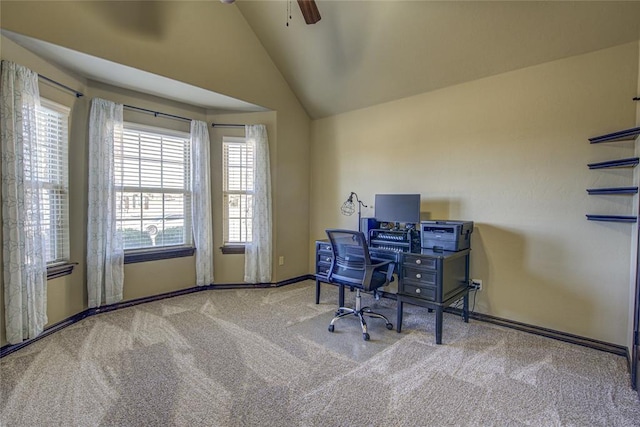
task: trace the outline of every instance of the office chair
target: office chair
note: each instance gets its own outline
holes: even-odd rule
[[[366,342],[370,338],[364,316],[380,318],[385,321],[387,329],[392,330],[393,326],[385,316],[374,312],[368,307],[361,307],[361,290],[368,292],[390,283],[393,279],[394,263],[390,261],[371,260],[364,233],[358,231],[337,229],[328,229],[326,232],[330,241],[333,253],[333,258],[328,276],[328,282],[340,285],[341,287],[348,286],[356,289],[355,308],[339,307],[328,328],[329,332],[334,332],[335,321],[352,314],[360,319],[363,337]]]

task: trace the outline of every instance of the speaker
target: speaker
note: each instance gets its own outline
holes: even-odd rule
[[[369,242],[370,234],[370,230],[379,228],[379,223],[375,218],[371,218],[365,217],[367,218],[361,218],[361,222],[360,231],[364,233],[364,234],[366,238],[368,244]]]

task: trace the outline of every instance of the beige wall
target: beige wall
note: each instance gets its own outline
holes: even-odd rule
[[[341,216],[339,208],[351,190],[357,193],[365,204],[373,204],[375,193],[421,193],[423,217],[434,219],[459,219],[476,221],[472,237],[471,276],[483,280],[484,290],[478,294],[476,311],[623,345],[627,344],[630,253],[632,225],[586,221],[585,213],[632,213],[632,198],[586,195],[586,187],[629,185],[634,178],[630,170],[590,171],[586,164],[633,155],[633,143],[591,145],[586,138],[633,126],[636,114],[635,105],[629,101],[638,83],[638,43],[634,43],[516,71],[312,122],[311,239],[323,238],[325,227],[357,227],[356,218]],[[365,209],[362,216],[373,216],[373,209]]]
[[[67,105],[73,106],[70,142],[71,220],[71,259],[79,264],[71,275],[48,282],[48,306],[49,326],[86,309],[85,271],[87,182],[87,122],[91,97],[96,96],[145,108],[203,120],[228,119],[240,123],[264,123],[268,126],[272,165],[275,258],[273,280],[279,281],[308,274],[309,118],[235,6],[212,2],[19,2],[2,1],[0,15],[2,28],[161,75],[273,109],[268,113],[242,113],[225,115],[81,79],[64,70],[54,67],[5,38],[0,39],[2,58],[16,62],[85,93],[85,97],[78,100],[57,90],[43,88],[66,100]],[[194,257],[125,265],[124,300],[158,294],[193,286],[195,274]],[[242,283],[244,262],[243,256],[222,255],[216,248],[214,253],[215,283]],[[189,131],[187,123],[125,111],[125,120]],[[213,164],[218,164],[220,135],[215,130],[211,132]],[[212,165],[212,192],[215,196],[221,186],[220,168]],[[4,304],[0,295],[0,345],[5,345]],[[222,233],[220,224],[214,224],[216,247],[220,246]],[[221,220],[221,206],[214,196],[214,220]],[[285,256],[285,266],[276,265],[278,255]]]
[[[272,174],[274,221],[274,235],[276,256],[285,256],[285,265],[274,270],[273,280],[279,281],[308,273],[309,175],[309,118],[235,5],[226,5],[219,2],[184,1],[100,2],[2,1],[2,28],[174,79],[269,108],[277,114],[277,125],[269,136],[273,162]]]
[[[86,309],[85,266],[88,180],[87,159],[88,120],[90,100],[95,96],[122,103],[202,120],[206,119],[206,112],[201,109],[89,81],[71,80],[69,73],[42,62],[30,53],[3,37],[2,42],[3,49],[2,58],[11,60],[57,80],[68,82],[70,86],[81,90],[85,96],[77,99],[72,95],[55,87],[41,83],[41,96],[72,107],[69,140],[70,206],[70,235],[71,261],[78,263],[71,275],[48,281],[47,286],[47,305],[48,325],[54,324]],[[195,269],[193,256],[159,261],[130,264],[125,266],[124,300],[148,296],[194,286]],[[127,121],[189,132],[189,123],[160,117],[125,109],[123,118]],[[2,341],[4,344],[4,303],[0,309],[2,321]],[[218,180],[211,185],[220,185]]]
[[[58,69],[2,39],[2,55],[68,85],[115,100],[133,97],[137,104],[181,115],[195,114],[213,121],[267,122],[269,132],[274,194],[274,281],[295,277],[313,270],[310,239],[323,238],[325,227],[357,227],[355,216],[343,217],[338,209],[351,190],[357,192],[365,203],[372,204],[376,192],[421,192],[425,217],[476,221],[472,247],[472,276],[484,280],[484,290],[478,295],[477,311],[628,346],[631,225],[587,222],[584,213],[624,213],[633,211],[632,198],[587,196],[586,188],[630,183],[631,171],[589,171],[586,163],[631,155],[635,147],[627,142],[593,147],[586,138],[632,126],[640,112],[627,101],[638,88],[639,49],[636,43],[537,66],[313,122],[307,116],[236,7],[213,2],[2,2],[0,27],[261,105],[274,110],[259,117],[217,114],[87,82]],[[125,298],[129,299],[192,286],[193,258],[181,259],[126,265]],[[86,234],[83,226],[72,231],[72,259],[81,263],[72,275],[48,283],[50,325],[82,310],[86,304],[83,263]],[[69,163],[79,165],[72,174],[72,224],[86,224],[86,125],[89,97],[78,100],[67,97],[74,119]],[[239,282],[243,257],[215,252],[216,281]],[[0,291],[0,345],[5,343],[3,305]],[[222,135],[216,129],[212,133],[212,158]],[[280,255],[285,256],[285,266],[275,266]],[[373,209],[365,209],[364,216],[373,215]]]
[[[261,123],[266,124],[269,137],[271,171],[272,175],[273,241],[273,281],[281,281],[307,274],[307,251],[297,248],[301,240],[307,241],[309,216],[308,205],[308,167],[309,145],[296,138],[281,138],[283,125],[290,132],[308,135],[308,122],[302,117],[289,119],[290,123],[282,122],[287,119],[273,111],[264,113],[224,114],[210,114],[207,120],[214,123],[249,124]],[[215,258],[215,281],[225,283],[240,283],[243,279],[244,255],[222,255]],[[214,153],[222,153],[222,137],[227,136],[244,136],[244,129],[219,127],[214,127],[211,131],[212,147],[212,173],[214,182],[222,182],[222,158]],[[214,212],[214,246],[216,253],[220,255],[219,247],[223,245],[222,211],[217,209]],[[212,201],[222,201],[222,186],[215,186],[212,190]],[[284,265],[279,265],[278,259],[284,256]],[[271,137],[278,134],[277,140]]]

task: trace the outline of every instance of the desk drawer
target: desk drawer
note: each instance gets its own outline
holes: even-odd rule
[[[437,268],[437,258],[428,258],[416,255],[405,254],[404,259],[404,266],[410,266],[419,267],[436,270]]]
[[[331,263],[333,256],[332,252],[318,252],[317,255],[316,263]]]
[[[436,300],[436,287],[429,287],[417,286],[413,284],[404,282],[402,294],[423,299],[432,301]]]
[[[331,253],[332,253],[332,248],[330,244],[326,243],[318,243],[317,246],[316,250],[319,252],[321,251],[325,251]]]
[[[411,266],[404,264],[403,269],[403,279],[421,283],[422,284],[435,286],[437,283],[437,272]]]
[[[316,274],[318,274],[324,276],[328,276],[330,269],[330,263],[320,262],[316,264]]]

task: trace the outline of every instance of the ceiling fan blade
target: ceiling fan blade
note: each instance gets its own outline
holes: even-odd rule
[[[319,11],[316,4],[314,0],[298,0],[299,5],[303,16],[305,20],[306,24],[314,24],[318,22],[321,18]]]

